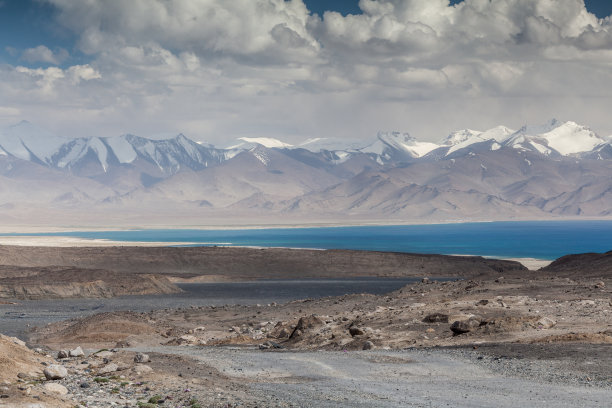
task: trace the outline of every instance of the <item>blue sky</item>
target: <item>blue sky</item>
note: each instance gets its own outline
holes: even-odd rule
[[[0,127],[26,119],[59,134],[107,136],[127,132],[143,134],[183,132],[196,139],[214,142],[240,136],[270,136],[296,143],[310,137],[371,138],[379,130],[407,131],[422,140],[438,141],[450,131],[468,127],[482,130],[501,124],[511,127],[548,121],[551,117],[583,123],[606,135],[612,133],[606,107],[611,106],[612,22],[612,0],[497,0],[492,2],[429,0],[374,0],[362,2],[367,11],[363,16],[357,0],[273,0],[197,0],[182,2],[175,0],[93,0],[86,2],[66,0],[0,0]]]

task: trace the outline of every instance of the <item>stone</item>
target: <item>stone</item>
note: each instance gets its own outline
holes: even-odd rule
[[[479,301],[475,304],[478,306],[484,306],[489,304],[489,300],[483,299]]]
[[[137,363],[146,363],[150,362],[150,358],[149,355],[142,353],[137,353],[134,358],[134,362]]]
[[[24,347],[26,347],[26,343],[20,339],[16,337],[10,337],[9,339],[15,344]]]
[[[85,388],[83,389],[90,388],[90,384],[86,382],[82,382],[80,385],[80,388]]]
[[[67,388],[60,384],[56,383],[46,383],[44,386],[45,390],[56,394],[62,395],[66,395],[69,393],[68,392]]]
[[[119,368],[117,364],[113,363],[110,363],[105,366],[101,368],[98,370],[98,374],[106,374],[114,372],[116,372],[118,369]]]
[[[295,328],[289,338],[293,338],[301,336],[305,331],[324,325],[324,322],[315,315],[313,315],[300,318]]]
[[[281,349],[284,347],[279,344],[275,342],[271,341],[266,341],[258,346],[260,350],[273,349]]]
[[[548,329],[553,327],[556,325],[556,321],[548,317],[543,317],[536,322],[536,327],[540,329]]]
[[[134,372],[138,375],[145,374],[152,372],[153,370],[151,367],[145,364],[139,364],[133,368]]]
[[[606,282],[600,281],[595,284],[595,288],[603,288],[605,287],[605,283]]]
[[[423,318],[422,322],[427,323],[448,323],[449,321],[449,315],[440,313],[435,313],[427,315]]]
[[[60,365],[54,364],[52,364],[48,366],[43,370],[43,373],[48,380],[56,380],[61,379],[66,377],[68,373],[66,368]]]
[[[457,321],[453,322],[450,329],[456,335],[468,333],[472,331],[476,328],[480,326],[481,321],[480,318],[474,316],[468,319],[469,320]]]
[[[64,359],[69,357],[69,354],[67,350],[59,350],[57,354],[57,358],[60,359]]]
[[[186,344],[190,345],[197,344],[198,342],[198,338],[192,335],[183,335],[176,339],[176,342],[180,345]]]
[[[356,326],[352,326],[349,328],[349,332],[352,337],[364,335],[365,333],[362,329]]]
[[[101,358],[108,358],[112,357],[114,353],[110,351],[106,350],[104,350],[94,354],[96,355],[94,356]]]
[[[374,349],[375,346],[374,345],[371,341],[366,341],[363,346],[363,350],[370,350]]]
[[[84,356],[84,353],[81,347],[79,346],[74,349],[69,351],[69,353],[68,353],[70,357],[79,357]]]

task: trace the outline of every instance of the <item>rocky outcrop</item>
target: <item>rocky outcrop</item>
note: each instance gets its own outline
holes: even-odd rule
[[[124,274],[103,270],[52,267],[48,268],[27,268],[2,266],[4,277],[0,277],[0,298],[25,299],[81,298],[105,298],[129,295],[143,295],[177,293],[182,291],[165,276],[146,274]],[[5,270],[10,269],[10,274]]]

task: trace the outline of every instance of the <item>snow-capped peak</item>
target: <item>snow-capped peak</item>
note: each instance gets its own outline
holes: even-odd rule
[[[585,152],[592,150],[606,141],[591,130],[572,121],[561,122],[554,119],[543,125],[539,126],[524,126],[511,137],[506,144],[517,149],[526,150],[536,150],[543,154],[548,155],[555,151],[559,154],[566,156],[567,155]]]
[[[600,137],[590,129],[571,121],[568,121],[547,132],[539,135],[548,141],[548,146],[553,148],[563,155],[585,152],[593,149],[600,144],[605,143],[604,139]]]
[[[468,147],[476,143],[489,142],[491,143],[491,149],[496,150],[507,140],[509,136],[513,134],[512,130],[504,126],[498,126],[483,132],[468,130],[460,131],[452,133],[445,141],[445,145],[451,145],[450,149],[446,153],[447,156],[457,151]]]
[[[464,142],[472,137],[480,135],[483,132],[469,129],[463,129],[459,130],[453,132],[443,139],[440,144],[447,146],[452,146]]]
[[[295,146],[297,148],[302,148],[317,153],[323,150],[330,151],[355,151],[360,149],[367,145],[367,143],[360,141],[354,141],[336,138],[311,138]]]
[[[258,138],[241,137],[237,139],[247,143],[261,145],[268,148],[288,148],[293,146],[283,142],[277,139],[264,137]]]
[[[51,158],[67,140],[56,135],[27,121],[23,121],[15,125],[9,127],[0,132],[0,147],[8,153],[18,158],[26,160],[37,160],[46,164],[50,164]]]
[[[398,132],[379,132],[377,136],[377,141],[364,148],[360,149],[360,152],[377,154],[388,159],[397,154],[406,155],[413,158],[421,157],[440,146],[436,144],[428,142],[420,142],[415,138],[406,133]]]

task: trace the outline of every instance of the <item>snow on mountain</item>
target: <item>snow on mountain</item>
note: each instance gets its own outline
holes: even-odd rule
[[[27,121],[23,121],[17,124],[0,131],[0,147],[5,151],[11,155],[24,160],[38,161],[45,164],[51,164],[51,157],[68,140],[60,137]]]
[[[514,131],[504,126],[498,126],[483,132],[481,132],[470,130],[465,130],[452,133],[445,139],[444,144],[450,146],[446,154],[448,156],[455,152],[466,148],[478,143],[489,142],[491,143],[491,150],[498,150],[501,146]]]
[[[126,135],[125,140],[129,144],[136,154],[136,158],[132,162],[137,158],[141,158],[146,161],[153,163],[165,174],[173,174],[184,168],[188,168],[194,170],[198,170],[223,161],[223,154],[216,149],[207,147],[205,144],[199,144],[186,137],[182,134],[171,139],[152,140],[132,135]],[[119,155],[124,161],[134,156],[124,143],[118,144],[115,140],[114,144],[120,148]]]
[[[548,146],[553,148],[563,155],[578,153],[589,151],[606,141],[594,132],[588,128],[571,121],[569,121],[545,133],[540,135],[548,141]]]
[[[464,129],[462,130],[454,131],[448,136],[442,140],[440,144],[443,145],[453,146],[466,141],[473,137],[475,137],[479,135],[484,132],[468,129]]]
[[[315,153],[322,151],[329,151],[331,152],[342,151],[346,152],[359,150],[365,147],[368,143],[335,138],[311,138],[295,146],[295,148],[302,148]]]
[[[252,150],[260,146],[267,148],[291,148],[294,146],[276,139],[263,137],[259,138],[242,137],[237,139],[237,142],[224,149],[224,159],[228,161],[244,151]]]
[[[274,138],[265,138],[267,137],[256,138],[242,137],[237,139],[240,142],[227,148],[229,150],[241,148],[247,150],[257,145],[261,145],[268,148],[289,148],[293,146]]]
[[[104,141],[109,147],[113,152],[115,156],[121,164],[126,164],[131,163],[137,158],[138,154],[135,150],[131,144],[127,139],[127,135],[123,135],[121,136],[104,138]]]
[[[108,157],[109,153],[107,148],[103,142],[98,138],[85,139],[75,139],[63,145],[58,152],[53,155],[52,159],[52,163],[56,166],[63,169],[70,169],[75,166],[87,157],[87,155],[91,154],[95,157],[105,172],[108,168]]]
[[[416,139],[407,133],[395,132],[379,132],[377,136],[377,140],[373,143],[363,148],[359,149],[359,152],[373,154],[381,158],[385,161],[393,160],[412,159],[421,157],[440,146],[436,144],[427,142],[420,142]]]
[[[565,156],[578,153],[589,152],[606,141],[587,127],[579,125],[573,121],[561,122],[554,119],[543,125],[539,126],[524,126],[514,134],[506,141],[505,145],[521,150],[535,151],[547,156],[555,153]]]

